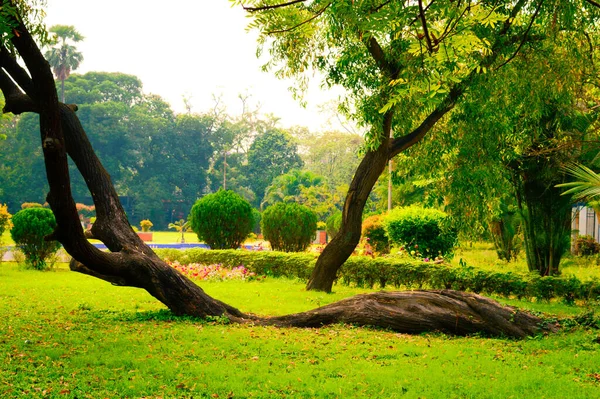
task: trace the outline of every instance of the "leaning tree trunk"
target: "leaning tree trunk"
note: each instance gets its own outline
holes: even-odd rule
[[[386,165],[388,160],[388,146],[381,144],[377,150],[367,152],[356,171],[347,194],[342,214],[342,221],[339,231],[324,249],[318,259],[311,277],[307,285],[308,290],[331,292],[333,283],[335,281],[337,272],[341,266],[355,250],[361,236],[363,210],[370,193]]]
[[[27,70],[20,66],[5,47],[0,47],[0,87],[6,99],[5,113],[37,112],[40,117],[40,128],[44,158],[50,190],[47,198],[56,218],[57,226],[50,238],[58,240],[73,258],[70,269],[105,280],[116,285],[143,288],[177,314],[202,317],[211,316],[226,316],[234,322],[281,326],[314,327],[340,322],[387,328],[406,333],[437,331],[462,335],[480,332],[495,336],[523,337],[544,330],[554,330],[555,326],[543,326],[539,318],[502,305],[477,295],[450,291],[391,293],[380,293],[357,296],[308,312],[272,318],[263,318],[243,313],[231,306],[209,296],[197,285],[159,259],[139,238],[131,228],[109,176],[96,156],[75,113],[76,107],[59,104],[54,80],[50,68],[24,25],[12,14],[6,13],[1,16],[10,20],[9,26],[16,26],[11,42],[25,63]],[[90,234],[105,243],[110,252],[100,251],[89,243],[80,225],[74,201],[71,194],[67,154],[71,157],[84,179],[96,205],[97,219]],[[347,220],[354,230],[359,227],[360,216],[348,210]],[[376,155],[373,160],[377,165],[375,169],[384,167],[387,160],[386,155]],[[358,194],[363,198],[366,186],[360,188]],[[367,171],[368,179],[374,178]]]

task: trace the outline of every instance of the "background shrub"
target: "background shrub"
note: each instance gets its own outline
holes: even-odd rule
[[[197,201],[192,208],[188,218],[191,228],[197,235],[199,239],[207,244],[213,249],[219,249],[238,248],[243,242],[252,230],[255,220],[251,205],[243,198],[231,190],[219,190],[218,192],[207,195]]]
[[[149,232],[153,224],[150,220],[146,219],[141,221],[140,222],[140,226],[142,230],[142,232]]]
[[[447,214],[438,210],[412,206],[392,210],[385,218],[385,227],[389,238],[392,243],[404,247],[410,254],[419,257],[425,257],[434,258],[440,255],[447,258],[452,256],[455,247],[457,243],[457,230],[450,225],[451,221]]]
[[[597,300],[600,296],[600,279],[593,279],[582,281],[574,277],[564,278],[507,272],[495,272],[478,269],[468,265],[456,266],[420,261],[406,257],[381,257],[373,259],[361,256],[351,256],[340,268],[337,275],[338,281],[344,284],[370,288],[391,286],[404,289],[451,289],[506,297],[529,298],[548,301],[553,298],[562,298],[566,301],[581,300]],[[208,250],[192,249],[182,251],[175,249],[157,249],[156,252],[161,258],[172,262],[177,261],[181,263],[220,264],[225,267],[232,268],[242,265],[255,274],[277,277],[299,278],[306,281],[312,273],[318,254],[314,253],[285,253],[273,251]]]
[[[11,228],[11,215],[8,211],[8,208],[6,204],[4,205],[0,204],[0,244],[1,242],[1,238],[3,233],[7,230]]]
[[[576,238],[575,253],[576,255],[587,256],[597,254],[600,252],[600,244],[595,241],[594,237],[587,235],[581,235]]]
[[[261,228],[265,239],[270,242],[272,249],[279,251],[290,252],[300,252],[306,250],[314,238],[317,227],[317,214],[307,207],[296,203],[285,203],[281,202],[267,208],[263,213],[261,223]]]
[[[327,218],[326,223],[326,230],[329,237],[332,238],[338,233],[341,225],[342,219],[342,212],[338,211]]]
[[[25,202],[21,204],[21,209],[35,208],[39,208],[43,207],[43,205],[39,203],[35,202]]]
[[[13,227],[11,230],[11,236],[19,250],[24,254],[26,265],[42,271],[48,267],[47,260],[53,256],[60,249],[60,244],[56,241],[45,241],[44,237],[52,233],[56,226],[56,222],[51,209],[36,207],[26,208],[16,213],[12,218]]]
[[[369,239],[369,243],[372,247],[374,251],[380,254],[385,254],[389,253],[389,242],[383,221],[383,215],[374,215],[364,219],[362,226],[362,236]]]

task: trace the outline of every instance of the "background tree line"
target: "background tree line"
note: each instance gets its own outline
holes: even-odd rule
[[[359,135],[340,133],[314,135],[303,129],[282,130],[274,117],[262,117],[255,111],[232,117],[222,110],[199,113],[175,114],[168,103],[158,96],[144,93],[142,83],[137,77],[120,73],[90,72],[83,75],[72,74],[59,84],[63,87],[66,101],[77,105],[79,119],[90,136],[91,143],[110,174],[133,225],[144,219],[152,220],[156,229],[165,229],[169,223],[186,217],[196,199],[222,188],[231,189],[251,202],[258,209],[276,201],[297,201],[315,207],[323,220],[339,207],[343,193],[349,182],[362,139]],[[44,174],[42,153],[37,142],[39,127],[37,115],[26,114],[18,117],[3,117],[0,129],[6,140],[0,141],[0,202],[8,204],[10,212],[16,212],[23,202],[43,202],[48,189]],[[92,204],[83,179],[72,166],[73,194],[77,202]],[[274,193],[283,189],[298,192],[278,197]],[[301,179],[306,174],[314,175],[312,179]],[[298,186],[304,187],[301,195]]]

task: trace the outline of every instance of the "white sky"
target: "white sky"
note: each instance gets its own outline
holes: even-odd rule
[[[341,128],[333,112],[319,113],[320,105],[337,98],[337,94],[319,90],[320,81],[315,78],[307,98],[309,104],[304,110],[287,89],[291,83],[276,79],[273,74],[260,71],[261,62],[256,57],[256,33],[244,30],[249,19],[240,7],[232,8],[228,0],[106,0],[102,1],[84,0],[47,0],[47,25],[74,25],[86,38],[76,45],[85,57],[77,73],[92,71],[123,72],[139,77],[143,83],[145,92],[161,95],[176,112],[184,112],[183,95],[191,97],[192,111],[202,113],[214,107],[213,94],[223,97],[229,115],[240,115],[241,103],[236,97],[241,93],[250,94],[252,107],[259,105],[261,114],[271,113],[281,118],[281,125],[285,127],[296,125],[307,126],[313,131]]]

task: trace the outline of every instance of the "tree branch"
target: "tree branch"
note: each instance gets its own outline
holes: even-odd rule
[[[504,62],[494,69],[497,70],[507,64],[516,57],[519,52],[526,41],[528,37],[528,35],[537,16],[539,12],[544,1],[545,0],[541,0],[531,19],[531,20],[525,32],[522,37],[522,39],[519,44],[519,45],[514,53]]]
[[[294,30],[299,27],[304,25],[319,17],[327,8],[331,6],[332,3],[329,3],[315,13],[312,17],[293,26],[289,28],[278,30],[271,31],[267,32],[268,36],[270,34],[276,34],[289,32]]]
[[[390,159],[420,141],[444,115],[453,109],[458,99],[475,78],[477,74],[476,70],[472,70],[469,74],[463,81],[453,86],[446,97],[436,108],[436,109],[427,116],[418,127],[408,134],[398,138],[393,139],[390,145]],[[505,22],[493,47],[496,48],[502,37],[506,35],[514,19],[528,0],[520,0],[513,9],[510,16]],[[498,58],[499,51],[492,51],[479,65],[488,67]]]
[[[268,10],[275,9],[292,5],[305,2],[307,0],[293,0],[286,3],[282,3],[273,5],[258,7],[247,7],[242,5],[243,9],[249,12],[255,12]]]
[[[21,89],[30,96],[35,96],[32,79],[26,71],[18,64],[16,60],[8,51],[5,46],[0,46],[0,64],[12,78]]]
[[[422,0],[418,0],[419,12],[419,16],[422,24],[425,40],[426,38],[427,45],[429,52],[433,52],[433,46],[427,25],[426,19],[425,18],[425,14],[422,3]]]
[[[396,79],[400,69],[393,66],[386,60],[385,54],[382,48],[374,36],[370,36],[365,43],[367,49],[375,61],[382,72],[388,74],[392,79]]]
[[[597,2],[593,0],[585,0],[585,1],[594,6],[600,8],[600,3]]]

